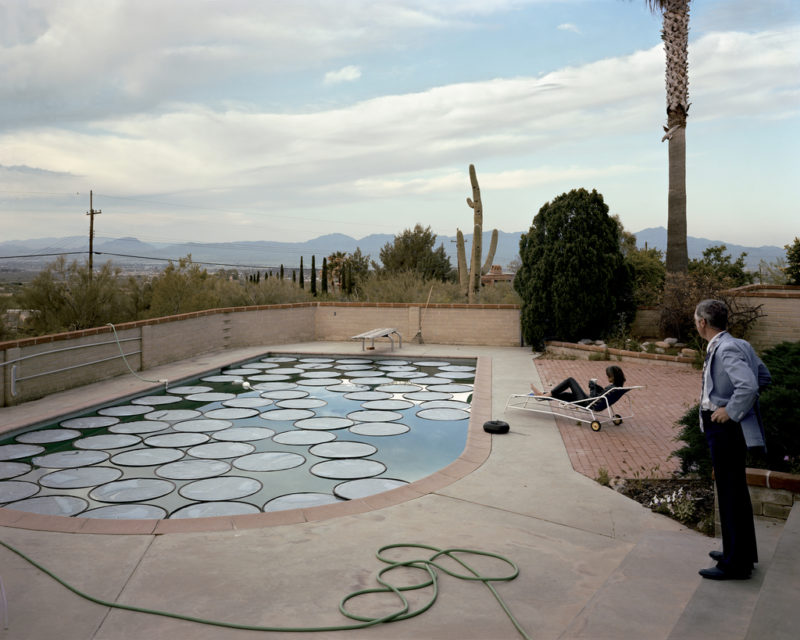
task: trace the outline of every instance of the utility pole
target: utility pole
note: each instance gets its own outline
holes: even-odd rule
[[[94,226],[94,216],[102,213],[101,209],[96,211],[93,208],[93,193],[90,189],[90,210],[86,213],[90,218],[89,247],[89,279],[91,280],[93,272],[93,248]]]

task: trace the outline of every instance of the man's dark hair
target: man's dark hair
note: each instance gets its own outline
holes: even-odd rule
[[[728,322],[728,309],[726,304],[719,300],[711,299],[707,299],[700,302],[697,306],[695,313],[696,316],[705,320],[711,327],[721,330],[726,330]]]

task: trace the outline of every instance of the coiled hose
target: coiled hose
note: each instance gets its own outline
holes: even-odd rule
[[[80,597],[106,607],[171,618],[219,627],[245,630],[271,632],[317,632],[355,630],[414,617],[430,609],[438,598],[438,570],[457,579],[482,582],[490,591],[521,636],[526,640],[530,639],[491,583],[511,581],[519,575],[519,569],[512,561],[499,554],[477,550],[456,548],[442,549],[429,545],[410,543],[389,544],[380,548],[375,556],[382,562],[389,565],[380,570],[376,579],[381,587],[360,590],[347,595],[340,601],[339,610],[345,616],[359,623],[322,627],[285,627],[261,626],[212,620],[102,600],[79,590],[8,543],[0,540],[0,544]],[[378,593],[394,593],[401,605],[397,611],[377,618],[363,617],[348,611],[345,604],[360,596]],[[494,558],[508,565],[512,570],[510,574],[503,576],[484,576],[455,554],[479,556]],[[397,587],[385,580],[383,576],[400,567],[408,567],[422,571],[426,577],[416,584]],[[384,552],[398,548],[424,549],[432,553],[428,558],[401,561],[393,561],[383,556]],[[408,601],[402,592],[432,587],[431,598],[417,610],[411,610]],[[435,562],[442,557],[448,557],[465,569],[466,573],[459,573]]]

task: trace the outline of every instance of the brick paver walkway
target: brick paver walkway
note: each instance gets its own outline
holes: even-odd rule
[[[678,461],[669,455],[682,444],[674,439],[680,430],[675,423],[699,400],[701,372],[688,367],[602,361],[536,359],[535,366],[546,390],[571,375],[588,391],[588,380],[593,377],[604,383],[606,377],[604,371],[609,364],[619,364],[625,373],[628,385],[646,385],[646,389],[632,391],[630,395],[634,417],[624,421],[621,425],[605,424],[600,432],[593,432],[588,424],[558,417],[556,421],[574,469],[591,478],[596,478],[601,467],[608,470],[610,477],[668,477],[679,468]]]

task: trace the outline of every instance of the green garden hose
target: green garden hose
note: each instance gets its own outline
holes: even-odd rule
[[[410,543],[400,543],[383,546],[377,551],[377,558],[388,566],[380,571],[376,579],[381,587],[356,591],[347,595],[340,601],[339,610],[345,616],[359,623],[322,627],[281,627],[259,626],[211,620],[102,600],[80,591],[8,543],[0,540],[0,544],[26,561],[80,597],[105,607],[143,613],[220,627],[265,632],[317,632],[355,630],[414,617],[430,609],[438,598],[438,575],[436,569],[458,579],[482,582],[494,596],[511,622],[523,638],[529,638],[491,583],[496,582],[505,582],[515,579],[519,574],[519,569],[512,561],[498,554],[476,550],[455,548],[443,549],[427,545]],[[393,593],[402,605],[399,610],[381,617],[373,618],[362,617],[346,610],[346,603],[362,595],[375,593]],[[513,571],[508,575],[497,577],[483,576],[455,554],[472,555],[494,558],[507,564]],[[417,584],[397,587],[384,580],[384,575],[399,567],[410,567],[424,572],[427,577]],[[427,558],[395,562],[382,556],[385,551],[397,548],[408,548],[423,549],[434,553]],[[426,604],[413,611],[402,592],[420,589],[432,587],[432,595]],[[458,573],[438,564],[436,560],[443,556],[451,559],[463,567],[468,573]]]

